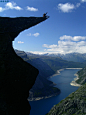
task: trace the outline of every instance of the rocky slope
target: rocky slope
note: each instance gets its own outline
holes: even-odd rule
[[[31,108],[27,99],[29,95],[29,90],[31,89],[35,82],[36,78],[38,74],[39,73],[37,69],[28,63],[24,61],[21,57],[17,56],[12,46],[12,41],[17,37],[20,32],[33,26],[45,20],[46,20],[46,18],[40,17],[20,17],[14,18],[4,17],[0,17],[0,115],[29,115],[30,111]]]
[[[79,78],[76,82],[80,84],[81,84],[83,85],[79,87],[78,90],[77,90],[69,95],[69,96],[64,99],[56,105],[54,105],[50,111],[45,115],[86,115],[86,67],[84,68],[77,73],[79,77]]]

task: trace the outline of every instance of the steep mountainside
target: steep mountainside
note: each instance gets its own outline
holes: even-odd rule
[[[45,20],[46,20],[46,18],[40,17],[20,17],[14,18],[4,17],[0,17],[0,115],[29,115],[30,111],[31,108],[27,99],[29,95],[29,90],[31,89],[35,82],[37,76],[39,72],[37,69],[30,64],[24,61],[21,57],[17,56],[12,46],[12,41],[17,37],[20,32],[33,26]]]
[[[38,97],[44,97],[53,95],[53,96],[57,94],[57,96],[60,92],[61,91],[57,88],[52,87],[54,86],[54,83],[48,80],[47,81],[47,77],[48,77],[54,74],[55,72],[51,69],[47,63],[44,62],[39,58],[34,57],[36,58],[32,58],[28,56],[27,55],[25,52],[16,50],[14,51],[16,52],[18,56],[22,57],[25,61],[29,63],[35,67],[39,70],[39,75],[38,75],[34,85],[30,91],[29,99],[33,100],[31,99],[35,98],[34,99]]]
[[[54,89],[56,88],[52,89],[54,88],[49,86],[53,86],[52,82],[48,81],[47,78],[48,77],[57,72],[58,69],[66,68],[70,67],[68,68],[77,68],[81,67],[80,68],[85,66],[85,64],[76,62],[70,62],[66,61],[59,57],[58,57],[42,56],[29,53],[29,54],[27,53],[26,55],[26,52],[15,50],[15,52],[16,52],[18,56],[22,57],[25,61],[29,63],[35,67],[39,70],[39,74],[34,85],[30,91],[30,96],[29,96],[31,100],[31,95],[34,99],[36,97],[40,97],[52,95],[54,93],[56,93],[56,91],[59,92],[59,89],[58,91]],[[52,93],[49,93],[50,92]]]
[[[82,86],[76,91],[72,93],[67,97],[56,105],[54,105],[47,115],[86,115],[86,83]]]
[[[86,67],[81,70],[77,72],[79,73],[77,73],[79,78],[80,79],[76,80],[76,84],[77,83],[81,85],[85,84],[86,82]]]
[[[77,88],[79,89],[77,90],[69,95],[69,96],[64,99],[56,105],[54,105],[47,115],[86,115],[86,67],[84,68],[77,73],[79,77],[79,78],[76,82],[81,84],[83,85],[79,87],[81,88]]]
[[[53,70],[56,72],[58,69],[69,68],[82,68],[86,66],[86,64],[84,63],[76,62],[63,60],[62,58],[58,57],[52,57],[46,56],[48,57],[43,57],[42,60],[48,64],[51,68]]]
[[[32,59],[34,59],[34,58],[40,58],[41,60],[50,66],[51,69],[52,69],[55,73],[58,69],[62,69],[62,68],[82,68],[86,66],[86,63],[83,62],[81,63],[81,62],[73,62],[73,61],[67,61],[67,60],[62,59],[61,55],[59,54],[59,56],[58,56],[57,55],[55,56],[55,55],[52,56],[48,54],[48,55],[46,54],[46,55],[35,55],[35,54],[27,53],[28,57]],[[59,56],[60,56],[60,57]],[[77,57],[78,58],[78,57]]]

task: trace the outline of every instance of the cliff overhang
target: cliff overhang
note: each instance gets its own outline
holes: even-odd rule
[[[12,46],[12,42],[18,35],[18,34],[26,29],[27,29],[47,19],[46,17],[18,17],[14,18],[6,17],[0,17],[0,114],[3,115],[29,115],[31,109],[28,101],[27,100],[27,99],[29,95],[29,90],[31,89],[35,82],[37,76],[39,72],[36,68],[31,65],[23,60],[21,57],[17,56],[17,55],[14,50]]]

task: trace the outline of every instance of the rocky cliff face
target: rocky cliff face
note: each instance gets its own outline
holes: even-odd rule
[[[12,41],[17,37],[20,32],[33,26],[45,20],[46,20],[46,18],[40,17],[20,17],[14,18],[4,17],[0,17],[0,115],[29,115],[30,111],[31,108],[27,99],[29,95],[29,90],[31,89],[35,82],[37,76],[39,72],[38,71],[36,68],[24,61],[23,60],[23,59],[16,55],[16,54],[12,46]]]

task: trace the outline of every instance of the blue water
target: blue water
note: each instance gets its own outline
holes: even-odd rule
[[[57,96],[56,96],[49,98],[36,101],[34,101],[30,102],[31,108],[30,115],[44,115],[49,112],[52,107],[56,104],[57,104],[62,100],[68,96],[70,94],[78,89],[80,87],[72,86],[70,85],[71,81],[73,81],[76,76],[74,76],[75,72],[76,74],[78,70],[79,72],[79,69],[66,69],[62,71],[60,71],[60,75],[57,75],[51,78],[48,79],[50,80],[57,84],[55,87],[59,88],[61,91],[61,93]]]

